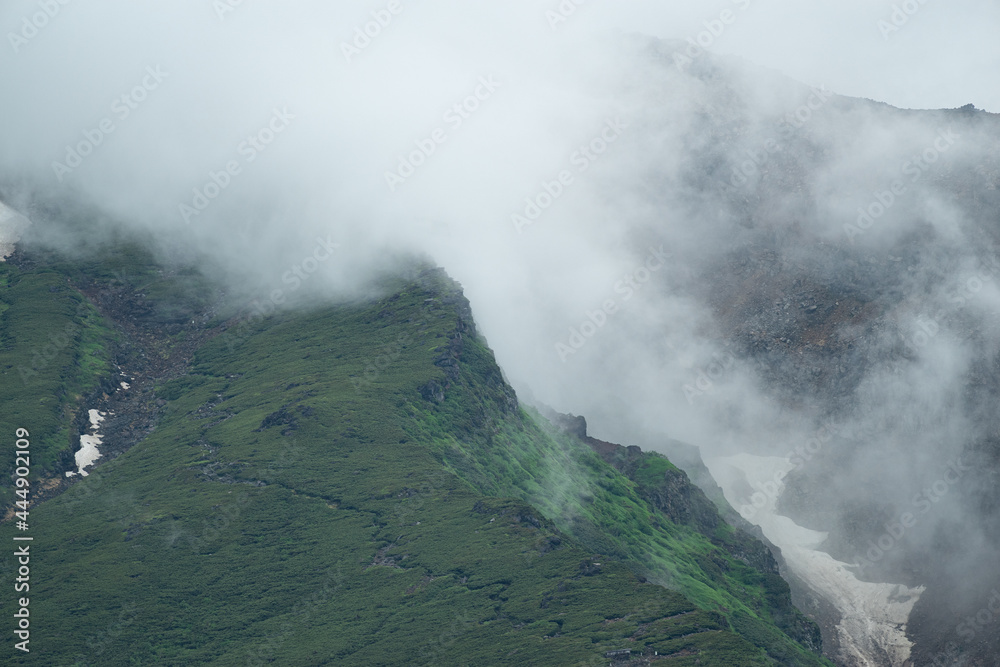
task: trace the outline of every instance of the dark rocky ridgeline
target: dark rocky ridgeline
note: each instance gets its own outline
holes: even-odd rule
[[[779,549],[764,539],[758,528],[745,521],[734,511],[727,512],[725,520],[720,510],[697,485],[693,484],[686,473],[671,464],[660,454],[642,451],[637,445],[626,446],[597,439],[588,435],[585,417],[562,414],[546,408],[542,414],[557,427],[587,444],[606,462],[636,483],[640,496],[662,512],[674,523],[690,527],[704,535],[735,558],[761,573],[768,588],[769,611],[777,626],[794,639],[815,652],[820,652],[824,642],[818,627],[809,622],[794,605],[789,587],[780,573],[781,557]],[[836,611],[824,606],[822,617],[826,624],[839,622]],[[729,531],[719,530],[728,521],[735,530]]]
[[[607,462],[631,479],[639,484],[642,496],[663,512],[675,523],[692,527],[705,534],[711,536],[715,534],[722,520],[715,506],[699,488],[690,482],[684,471],[671,467],[666,469],[652,485],[648,480],[638,480],[635,475],[649,459],[659,455],[643,452],[637,445],[625,446],[596,439],[587,435],[585,417],[562,416],[572,422],[572,433],[585,442]],[[740,559],[750,563],[755,567],[776,572],[776,564],[766,549],[753,549],[754,553],[748,560],[747,553],[739,554]]]

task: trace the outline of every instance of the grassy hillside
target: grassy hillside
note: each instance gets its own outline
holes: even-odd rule
[[[72,464],[72,454],[74,410],[84,395],[93,391],[104,377],[110,375],[109,350],[113,335],[106,322],[83,296],[68,285],[66,277],[57,271],[44,269],[25,273],[6,263],[0,263],[0,406],[0,432],[12,440],[15,428],[28,428],[33,440],[32,463],[37,474],[51,484],[59,482],[55,468]],[[13,455],[0,458],[0,479],[9,480],[14,470]],[[15,499],[9,482],[0,487],[0,500],[6,510]]]
[[[71,482],[64,492],[32,508],[31,655],[20,655],[8,637],[10,664],[81,665],[354,665],[604,665],[607,651],[629,649],[635,664],[708,665],[828,665],[802,645],[815,643],[815,628],[790,607],[785,582],[744,554],[747,540],[720,521],[706,534],[704,522],[679,520],[660,496],[687,479],[662,457],[648,456],[633,470],[612,466],[585,443],[520,406],[474,327],[467,301],[443,272],[426,269],[384,281],[384,297],[374,302],[220,323],[204,304],[206,290],[184,289],[198,279],[180,271],[166,276],[162,297],[147,289],[138,309],[136,278],[107,299],[112,272],[102,262],[68,265],[49,261],[2,268],[9,287],[2,291],[4,392],[37,327],[54,330],[68,317],[81,331],[62,362],[48,365],[44,382],[24,403],[5,402],[5,425],[64,435],[47,440],[32,475],[59,478],[71,460],[67,424],[103,392],[99,388],[82,397],[114,358],[128,374],[132,363],[150,386],[133,401],[111,397],[123,421],[128,410],[156,411],[155,428],[118,430],[108,435],[109,454],[88,477]],[[1,562],[10,581],[17,564],[8,552]],[[104,319],[81,294],[94,298]]]

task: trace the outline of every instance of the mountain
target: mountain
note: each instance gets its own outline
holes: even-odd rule
[[[2,433],[23,429],[30,444],[30,512],[19,518],[10,456],[3,487],[7,534],[30,535],[30,563],[30,654],[10,648],[11,664],[63,665],[320,664],[574,664],[823,665],[818,627],[794,608],[771,551],[761,542],[723,520],[714,504],[668,458],[592,439],[581,420],[550,414],[551,421],[517,400],[480,333],[460,287],[440,270],[419,262],[381,279],[378,293],[349,303],[262,312],[258,302],[244,309],[194,266],[156,260],[134,237],[93,242],[69,255],[24,243],[0,269]],[[73,456],[97,436],[100,458],[90,465]],[[4,578],[15,577],[18,560],[9,549],[2,561]],[[14,530],[27,517],[27,531]]]
[[[719,344],[787,411],[810,414],[810,431],[775,454],[791,456],[775,511],[823,534],[821,549],[852,568],[862,582],[892,582],[902,600],[919,589],[905,633],[913,640],[912,664],[1000,665],[1000,637],[993,627],[1000,585],[996,564],[1000,560],[998,400],[1000,390],[998,271],[1000,262],[1000,116],[975,109],[907,110],[838,95],[817,95],[791,114],[756,116],[721,98],[739,85],[731,69],[706,61],[696,76],[710,93],[712,105],[692,134],[691,168],[702,200],[722,199],[740,238],[724,245],[691,281],[700,298],[711,305]],[[745,509],[756,491],[771,495],[760,480],[730,502]],[[719,155],[732,140],[748,148]],[[828,649],[835,632],[823,630]]]
[[[314,112],[301,146],[273,150],[199,214],[196,226],[174,214],[190,161],[148,160],[228,132],[231,115],[199,134],[163,122],[116,158],[111,150],[62,188],[35,174],[6,175],[1,195],[37,221],[2,272],[3,429],[29,432],[34,479],[29,523],[15,459],[2,486],[10,532],[23,522],[38,530],[39,618],[87,620],[38,627],[44,648],[83,662],[298,661],[599,664],[619,658],[701,664],[810,664],[827,659],[846,666],[999,665],[1000,443],[996,406],[1000,393],[1000,116],[975,109],[908,110],[800,84],[732,58],[686,52],[686,44],[631,36],[579,48],[577,74],[518,90],[511,78],[447,141],[425,138],[436,93],[399,112],[360,81],[353,118]],[[299,291],[308,246],[321,231],[320,245],[342,237],[348,249]],[[414,178],[386,197],[384,175],[392,163]],[[84,211],[87,202],[101,202],[102,222]],[[330,155],[339,178],[330,206]]]
[[[673,57],[684,45],[636,38],[642,46],[626,101],[637,136],[649,146],[616,165],[613,207],[626,213],[637,267],[646,247],[664,248],[673,259],[644,285],[630,315],[606,326],[563,366],[561,399],[576,406],[599,431],[662,452],[656,436],[690,415],[694,427],[682,436],[700,447],[713,477],[704,487],[721,486],[728,501],[780,548],[799,603],[820,622],[828,655],[846,665],[999,665],[1000,635],[996,631],[1000,559],[998,414],[1000,329],[1000,116],[965,105],[955,109],[909,110],[799,85],[732,58],[699,57],[678,73]],[[834,602],[835,613],[819,612],[825,602]]]

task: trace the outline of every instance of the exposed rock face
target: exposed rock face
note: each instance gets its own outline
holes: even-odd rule
[[[196,349],[208,339],[219,335],[238,325],[238,318],[226,323],[209,325],[213,312],[209,306],[199,309],[188,302],[182,307],[169,303],[154,304],[145,294],[153,283],[146,281],[138,282],[124,271],[109,280],[98,280],[84,274],[64,288],[78,291],[96,311],[115,327],[120,337],[110,350],[114,373],[103,378],[95,389],[82,399],[81,406],[107,414],[101,425],[100,463],[115,458],[153,432],[162,415],[166,401],[156,396],[155,386],[185,373]],[[39,501],[62,493],[74,480],[64,474],[77,469],[74,453],[80,449],[80,434],[88,434],[89,422],[87,409],[82,409],[74,416],[70,448],[64,453],[57,467],[56,475],[38,496]],[[29,253],[17,248],[9,257],[11,263],[26,270],[46,261],[46,254],[36,249]],[[170,281],[169,271],[161,270],[158,279]],[[171,336],[183,329],[186,334],[180,342]]]
[[[789,137],[748,182],[736,187],[712,181],[735,134],[751,134],[757,124],[735,104],[719,104],[692,133],[690,178],[703,206],[714,197],[724,202],[725,212],[742,227],[713,247],[713,259],[695,270],[690,290],[711,307],[714,344],[727,351],[778,407],[834,426],[835,436],[824,441],[823,453],[791,471],[777,511],[801,526],[830,534],[821,548],[841,563],[862,562],[862,580],[925,589],[907,625],[914,664],[926,664],[943,655],[960,655],[971,664],[990,664],[1000,652],[1000,632],[971,631],[959,621],[986,607],[989,592],[1000,585],[996,564],[1000,543],[998,464],[1000,460],[1000,356],[996,286],[1000,271],[1000,150],[1000,117],[970,108],[910,112],[863,100],[835,97],[800,131]],[[897,143],[898,155],[874,172],[859,145],[860,135]],[[906,190],[887,207],[876,199],[898,177]],[[926,151],[935,167],[907,173],[907,160]],[[939,157],[928,147],[944,134],[961,138]],[[908,512],[919,519],[900,540],[895,526]],[[858,181],[828,178],[832,170],[849,170]],[[912,142],[898,131],[903,124],[918,130]],[[962,472],[958,484],[941,481],[955,478],[956,459]]]
[[[437,403],[443,402],[450,387],[461,381],[460,363],[469,363],[478,354],[486,354],[495,362],[480,336],[475,324],[470,303],[458,286],[448,279],[444,271],[438,268],[423,270],[411,277],[432,296],[424,301],[424,314],[428,317],[436,317],[435,311],[449,312],[457,321],[456,327],[448,334],[447,341],[440,346],[434,364],[445,372],[444,381],[432,380],[419,388],[420,395],[426,400]],[[499,392],[503,398],[499,407],[506,414],[517,413],[518,401],[515,392],[504,379],[503,374],[495,364],[480,364],[476,366],[489,390]],[[469,346],[479,348],[475,354],[466,355]],[[489,421],[489,415],[484,410],[483,417]]]
[[[637,446],[625,446],[593,438],[587,435],[587,425],[584,417],[547,411],[546,416],[557,427],[585,442],[607,462],[635,482],[641,495],[675,523],[690,527],[708,537],[735,557],[761,573],[773,589],[769,610],[777,626],[798,641],[815,651],[821,650],[822,641],[819,629],[805,620],[792,605],[788,585],[779,573],[780,552],[771,544],[766,545],[742,529],[751,526],[737,517],[735,531],[726,538],[720,537],[720,525],[723,521],[718,508],[699,487],[692,483],[685,472],[669,464],[663,465],[664,459],[660,454],[644,452]],[[662,473],[652,477],[642,474],[653,460],[661,464],[657,469],[665,468]]]

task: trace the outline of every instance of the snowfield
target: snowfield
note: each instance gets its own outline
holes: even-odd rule
[[[784,485],[780,480],[794,467],[788,458],[740,454],[734,456],[706,459],[705,463],[723,491],[727,500],[744,518],[760,527],[767,539],[780,548],[788,568],[818,594],[834,605],[843,617],[837,628],[841,649],[840,662],[851,667],[895,667],[903,665],[910,655],[912,645],[905,633],[910,614],[924,587],[912,589],[899,584],[862,582],[850,570],[853,565],[838,561],[817,548],[825,541],[827,534],[797,525],[789,518],[776,513],[775,508]],[[748,485],[755,491],[751,505],[740,491]]]

